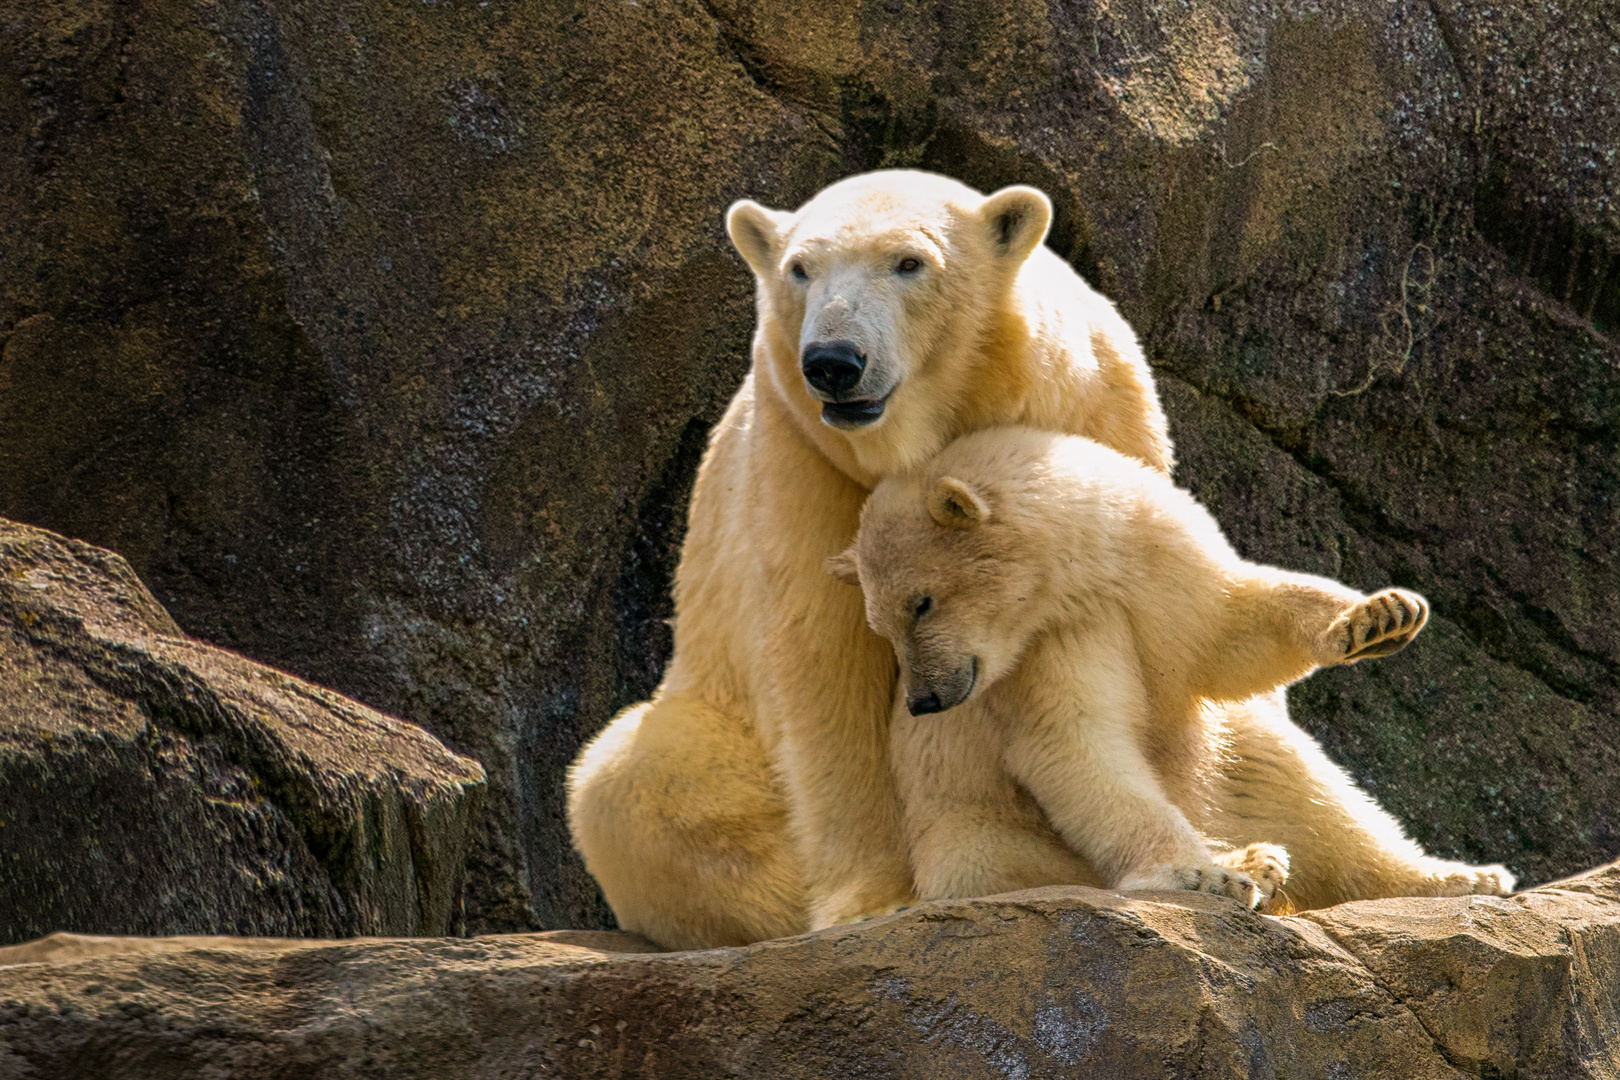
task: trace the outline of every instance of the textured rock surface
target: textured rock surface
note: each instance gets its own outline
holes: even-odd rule
[[[0,512],[92,540],[125,554],[186,629],[415,721],[488,767],[492,787],[468,879],[471,928],[594,925],[607,916],[566,845],[559,779],[583,738],[654,685],[668,646],[665,591],[702,436],[744,371],[751,284],[721,236],[720,213],[738,195],[791,207],[839,175],[880,166],[918,164],[987,188],[1022,180],[1049,190],[1059,209],[1053,241],[1140,329],[1159,375],[1189,485],[1210,503],[1246,554],[1373,588],[1395,582],[1435,601],[1427,640],[1390,661],[1319,675],[1293,694],[1300,719],[1436,853],[1505,863],[1534,882],[1620,856],[1620,570],[1620,352],[1611,336],[1620,320],[1620,40],[1609,0],[1209,0],[1058,3],[502,0],[383,5],[354,0],[0,0]]]
[[[187,639],[118,555],[0,520],[0,942],[23,941],[54,930],[163,934],[192,932],[307,936],[445,934],[459,930],[467,847],[484,784],[479,764],[456,756],[421,730],[242,657]]]
[[[1620,1076],[1620,866],[1603,871],[1511,899],[1399,900],[1346,905],[1300,918],[1268,919],[1209,896],[1054,889],[927,905],[872,923],[738,949],[651,955],[630,935],[522,935],[453,940],[326,942],[223,939],[89,939],[60,936],[1,951],[0,982],[0,1076],[83,1076],[380,1077],[796,1077],[1038,1078],[1082,1076],[1419,1078]]]

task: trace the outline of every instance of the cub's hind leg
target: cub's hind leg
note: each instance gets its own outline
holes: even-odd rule
[[[1200,823],[1207,833],[1234,845],[1260,841],[1283,845],[1289,854],[1288,877],[1278,896],[1291,909],[1304,910],[1358,900],[1399,896],[1504,895],[1512,891],[1515,877],[1500,865],[1476,866],[1430,857],[1406,835],[1397,820],[1360,789],[1311,737],[1289,719],[1282,691],[1221,707],[1228,743],[1220,769],[1212,780],[1208,808]]]

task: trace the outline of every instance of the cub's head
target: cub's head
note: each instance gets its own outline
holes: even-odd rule
[[[1023,492],[979,477],[962,478],[938,472],[897,476],[882,482],[867,501],[854,545],[828,562],[828,572],[864,589],[868,623],[895,646],[911,715],[943,711],[966,701],[1010,670],[1034,633],[1046,622],[1047,577],[1040,546],[1021,526]]]
[[[777,390],[822,424],[850,438],[857,456],[885,464],[879,473],[918,462],[939,448],[964,397],[975,391],[973,360],[1016,274],[1046,236],[1053,215],[1049,199],[1031,187],[1007,187],[987,197],[945,177],[915,171],[883,171],[850,178],[828,187],[796,212],[775,211],[746,200],[733,204],[726,218],[729,236],[758,279],[761,336],[773,362],[768,373]]]

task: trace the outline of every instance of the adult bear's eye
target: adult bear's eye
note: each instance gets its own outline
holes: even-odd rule
[[[921,267],[921,261],[915,258],[908,257],[900,261],[896,267],[896,272],[903,274],[911,274],[917,272]]]
[[[802,263],[795,262],[791,268],[791,273],[796,280],[803,281],[808,280],[808,275]]]
[[[931,596],[923,596],[916,604],[914,608],[914,619],[919,620],[925,616],[931,610],[933,603]]]

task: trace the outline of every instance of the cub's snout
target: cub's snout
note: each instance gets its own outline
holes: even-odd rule
[[[927,677],[913,670],[908,677],[907,708],[912,717],[945,711],[960,704],[968,698],[976,685],[978,668],[977,657],[970,657],[967,663],[943,677]]]

